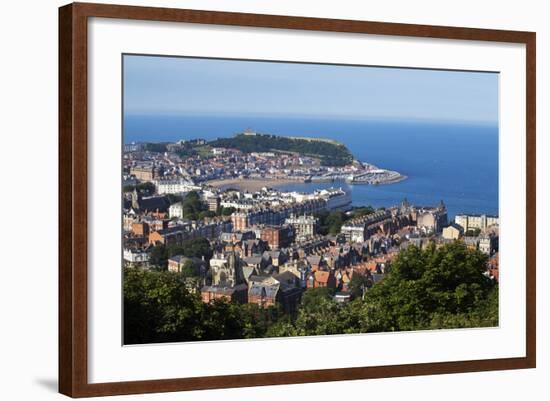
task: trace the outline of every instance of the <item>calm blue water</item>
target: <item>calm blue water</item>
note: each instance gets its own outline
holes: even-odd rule
[[[174,141],[180,139],[227,137],[251,128],[259,132],[275,134],[332,138],[345,143],[358,160],[374,163],[380,167],[395,170],[408,176],[407,180],[391,185],[348,185],[344,183],[319,183],[287,185],[281,188],[307,192],[320,188],[338,185],[351,189],[354,205],[390,206],[398,204],[405,196],[412,203],[419,205],[435,205],[442,198],[446,204],[451,217],[460,212],[498,214],[498,127],[490,125],[470,125],[454,123],[356,120],[297,118],[278,118],[233,116],[227,117],[191,116],[129,115],[125,119],[125,142],[140,141]]]

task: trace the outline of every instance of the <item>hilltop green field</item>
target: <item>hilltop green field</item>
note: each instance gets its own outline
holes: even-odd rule
[[[335,141],[328,141],[320,139],[298,138],[291,138],[282,136],[258,134],[252,135],[240,134],[230,138],[222,138],[209,142],[210,146],[215,147],[234,148],[246,153],[279,151],[284,152],[294,152],[306,156],[310,156],[320,159],[321,164],[327,166],[344,166],[352,163],[354,160],[353,156],[346,146]]]

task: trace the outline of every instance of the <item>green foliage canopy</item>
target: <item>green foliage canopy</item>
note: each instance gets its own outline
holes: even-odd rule
[[[206,217],[213,217],[214,214],[208,211],[208,207],[201,199],[199,194],[195,191],[190,191],[187,195],[182,201],[183,218],[191,220],[200,220]]]
[[[135,188],[139,192],[146,195],[153,195],[155,192],[155,185],[151,182],[145,182],[134,185],[127,185],[123,187],[123,192],[127,193],[128,192],[132,192]]]
[[[490,298],[497,289],[495,283],[483,274],[486,268],[487,256],[480,252],[469,249],[461,242],[455,242],[438,248],[433,243],[424,250],[411,246],[401,252],[391,265],[391,271],[386,278],[367,292],[364,311],[365,315],[363,328],[369,331],[392,331],[415,330],[451,326],[459,315],[463,322],[459,327],[491,326],[498,322],[498,314],[484,313],[490,311]],[[487,318],[483,320],[475,318],[470,323],[467,318],[482,314]]]
[[[184,242],[182,246],[167,246],[160,244],[155,245],[151,250],[149,262],[158,270],[162,271],[167,269],[168,259],[171,257],[178,255],[182,255],[188,257],[204,258],[207,262],[212,257],[213,251],[208,240],[205,238],[196,238]]]
[[[352,163],[354,159],[352,154],[343,144],[319,140],[314,140],[300,139],[271,135],[250,135],[240,134],[230,138],[220,138],[208,143],[210,146],[215,147],[234,148],[247,153],[255,152],[282,151],[299,153],[300,154],[320,158],[322,164],[328,166],[344,166]]]
[[[170,272],[159,272],[136,269],[124,269],[124,344],[132,344],[231,339],[264,337],[268,328],[277,317],[278,311],[274,308],[263,309],[253,304],[241,305],[218,300],[208,304],[202,303],[198,294],[192,294],[187,291],[184,281],[179,274]]]
[[[143,148],[147,151],[152,152],[163,153],[167,151],[167,143],[162,143],[158,142],[160,143],[145,143]]]

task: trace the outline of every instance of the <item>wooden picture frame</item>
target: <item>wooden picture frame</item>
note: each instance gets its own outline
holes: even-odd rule
[[[498,30],[342,20],[175,9],[79,3],[75,3],[59,8],[59,392],[72,397],[82,397],[236,387],[346,380],[513,369],[534,368],[536,364],[536,222],[535,75],[535,33]],[[137,20],[161,21],[334,32],[360,33],[382,35],[515,43],[526,44],[526,131],[527,209],[525,258],[527,271],[526,312],[526,357],[517,358],[363,367],[190,378],[100,383],[88,383],[88,353],[87,349],[88,309],[87,251],[88,171],[87,158],[88,144],[87,121],[88,99],[87,24],[90,17]]]

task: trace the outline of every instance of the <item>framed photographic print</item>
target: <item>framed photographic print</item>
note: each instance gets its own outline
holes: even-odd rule
[[[75,397],[346,380],[535,367],[535,33],[236,13],[75,3],[59,10],[59,248],[59,391]]]

